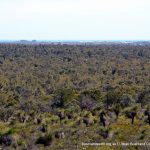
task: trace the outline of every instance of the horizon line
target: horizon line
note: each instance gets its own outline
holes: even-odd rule
[[[58,40],[60,39],[56,40],[46,40],[42,39],[44,40],[32,39],[17,39],[19,40],[13,39],[15,40],[11,39],[9,40],[0,40],[0,42],[108,42],[106,41],[111,42],[117,42],[121,41],[119,42],[123,41],[130,42],[135,42],[133,41],[138,42],[136,41],[141,42],[139,41],[143,42],[147,41],[145,42],[150,42],[150,40],[143,40],[141,39],[140,41],[139,39],[135,40],[137,39],[131,40],[126,39],[128,40],[104,40],[106,39],[102,40],[79,40],[81,39],[73,40]]]

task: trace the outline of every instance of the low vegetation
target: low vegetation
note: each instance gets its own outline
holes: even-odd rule
[[[150,142],[150,44],[137,45],[139,44],[111,44],[89,45],[68,45],[38,44],[0,44],[0,148],[13,150],[14,149],[34,150],[39,149],[51,149],[55,150],[60,149],[70,150],[77,149],[96,149],[103,150],[108,149],[123,150],[121,149],[145,150],[150,148],[150,146],[131,146],[123,147],[118,145],[117,147],[103,146],[83,146],[82,143],[120,142]]]

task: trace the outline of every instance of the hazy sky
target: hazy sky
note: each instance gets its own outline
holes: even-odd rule
[[[150,40],[150,0],[0,0],[0,40],[18,40],[23,39],[30,40],[34,39],[39,40]]]

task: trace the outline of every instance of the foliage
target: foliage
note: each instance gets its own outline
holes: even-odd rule
[[[0,46],[0,145],[5,149],[85,149],[83,148],[95,149],[95,147],[86,147],[82,146],[82,142],[107,142],[120,141],[127,142],[132,141],[149,142],[150,136],[149,120],[150,100],[150,80],[149,76],[150,72],[150,43],[142,43],[142,45],[117,43],[118,44],[102,44],[98,45],[94,44],[69,45],[53,44],[29,44],[1,43]],[[112,147],[97,147],[97,149],[113,149]],[[142,147],[129,147],[127,149],[139,149]],[[119,146],[114,149],[123,149]],[[131,125],[131,118],[133,122]]]

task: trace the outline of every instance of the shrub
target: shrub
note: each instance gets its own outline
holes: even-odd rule
[[[52,142],[52,135],[51,134],[47,134],[49,135],[42,136],[37,139],[36,144],[43,144],[45,146],[50,146]]]

